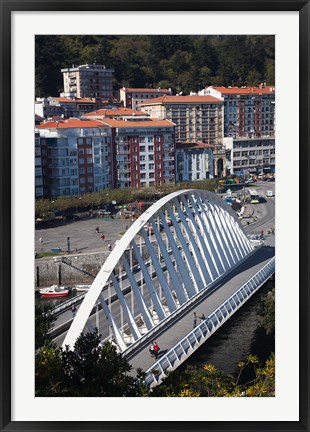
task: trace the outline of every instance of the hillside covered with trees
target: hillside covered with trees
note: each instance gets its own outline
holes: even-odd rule
[[[275,36],[256,35],[258,36],[230,35],[221,36],[213,35],[129,35],[125,36],[109,35],[36,35],[35,44],[36,97],[58,96],[63,89],[63,78],[60,69],[87,63],[102,64],[115,70],[114,91],[124,86],[129,87],[171,88],[174,93],[182,91],[184,95],[200,90],[209,85],[240,86],[246,85],[251,86],[265,82],[269,85],[275,85]]]

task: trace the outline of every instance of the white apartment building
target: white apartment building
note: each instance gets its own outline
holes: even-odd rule
[[[96,120],[67,119],[69,120],[51,121],[46,121],[36,126],[36,137],[40,136],[40,142],[42,162],[42,170],[43,180],[46,190],[44,195],[52,197],[78,195],[84,193],[91,192],[113,187],[114,169],[113,157],[111,143],[111,128]]]
[[[114,71],[113,69],[107,69],[104,65],[88,64],[83,65],[73,66],[70,68],[61,69],[62,75],[63,73],[64,88],[63,96],[70,98],[88,98],[111,99],[113,98],[113,88],[112,84]]]
[[[176,149],[176,182],[191,181],[207,179],[214,177],[214,164],[213,147],[207,144],[199,142],[200,143],[187,143],[177,144]]]

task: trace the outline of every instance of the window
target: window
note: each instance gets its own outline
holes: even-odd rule
[[[87,173],[92,173],[93,172],[93,168],[92,167],[88,167],[87,169]]]
[[[92,142],[91,138],[87,138],[86,140],[86,144],[91,145],[92,143]]]
[[[84,164],[84,158],[80,158],[79,160],[79,164]]]
[[[140,152],[145,152],[146,151],[145,148],[146,150],[145,146],[140,146]]]
[[[84,168],[80,168],[79,171],[80,174],[84,174],[85,173],[85,169]]]
[[[79,153],[78,151],[79,155],[84,155],[84,149],[79,149]]]

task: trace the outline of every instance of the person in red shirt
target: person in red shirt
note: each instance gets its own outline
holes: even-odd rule
[[[157,360],[158,357],[159,349],[160,349],[156,341],[155,343],[154,341],[153,345],[153,349],[154,355]]]

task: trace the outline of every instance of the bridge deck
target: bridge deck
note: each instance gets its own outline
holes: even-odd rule
[[[209,315],[265,265],[274,255],[274,247],[266,243],[264,247],[257,249],[255,253],[237,268],[234,272],[230,274],[221,282],[221,286],[206,298],[202,300],[189,310],[173,324],[169,326],[155,338],[160,347],[162,354],[170,349],[191,331],[193,327],[193,311],[199,316],[203,313],[206,317]],[[148,352],[150,343],[138,352],[128,358],[129,363],[133,366],[133,374],[136,368],[140,368],[144,371],[148,369],[154,364],[154,360]]]

